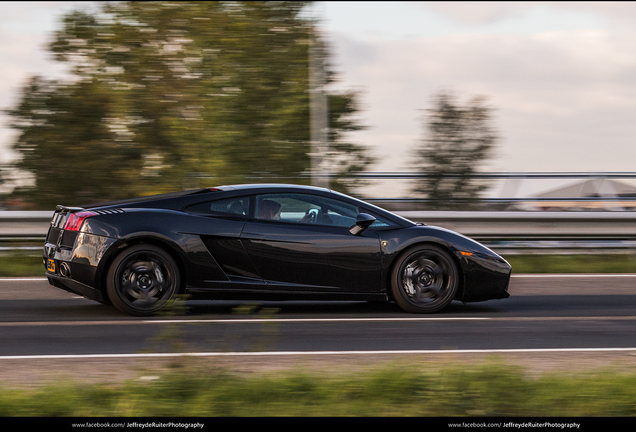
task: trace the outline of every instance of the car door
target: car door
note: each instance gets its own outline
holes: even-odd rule
[[[196,228],[194,228],[208,252],[222,270],[224,278],[218,277],[217,272],[210,271],[207,275],[201,275],[199,286],[204,288],[229,289],[248,289],[252,290],[267,289],[267,286],[252,263],[243,246],[240,236],[246,222],[250,215],[251,196],[240,196],[205,202],[189,206],[185,211],[197,217]]]
[[[267,284],[270,290],[291,291],[352,292],[379,292],[381,288],[381,257],[379,236],[373,231],[367,230],[358,235],[353,235],[348,229],[355,224],[359,211],[356,206],[333,198],[305,193],[258,194],[255,201],[255,218],[246,223],[241,236],[242,243],[257,271]]]

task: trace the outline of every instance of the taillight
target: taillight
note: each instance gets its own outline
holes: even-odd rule
[[[71,231],[79,231],[85,219],[96,215],[96,213],[88,211],[81,211],[83,212],[70,213],[65,225],[64,230]]]

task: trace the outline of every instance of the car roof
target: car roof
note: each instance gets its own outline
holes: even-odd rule
[[[313,186],[293,184],[264,183],[263,183],[257,184],[248,184],[226,185],[209,188],[212,190],[216,189],[217,190],[227,191],[232,190],[250,190],[273,189],[293,189],[312,190],[326,192],[332,192],[331,190],[326,188]]]
[[[411,221],[367,202],[327,188],[313,186],[292,184],[261,183],[257,184],[247,184],[227,185],[165,194],[148,196],[106,203],[99,203],[82,207],[86,209],[99,210],[110,208],[156,208],[180,210],[185,206],[200,202],[218,193],[222,196],[233,196],[256,193],[280,193],[297,191],[298,192],[318,192],[324,194],[332,194],[376,211],[397,222],[401,225],[415,225]]]
[[[141,196],[127,199],[95,203],[79,206],[86,209],[92,209],[118,206],[125,207],[130,207],[138,204],[145,203],[162,202],[167,203],[177,199],[190,197],[194,195],[203,195],[214,192],[255,192],[268,190],[281,191],[314,191],[332,193],[329,189],[303,185],[287,184],[270,184],[265,183],[261,184],[247,184],[227,185],[182,191],[156,195]]]

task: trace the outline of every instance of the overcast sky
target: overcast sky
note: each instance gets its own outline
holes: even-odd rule
[[[320,2],[312,6],[312,13],[321,19],[324,34],[332,45],[335,64],[341,79],[339,88],[361,90],[362,118],[369,129],[351,136],[356,142],[370,146],[379,162],[374,171],[400,171],[405,169],[412,152],[423,132],[422,116],[434,93],[443,90],[454,91],[463,102],[476,95],[486,96],[495,113],[495,125],[501,136],[498,154],[488,168],[494,171],[636,171],[636,2],[619,2]],[[51,62],[43,46],[64,12],[91,4],[68,2],[2,2],[0,8],[0,108],[7,108],[16,102],[19,88],[33,74],[53,76],[62,72],[64,67]],[[6,130],[6,116],[0,118],[0,147],[3,160],[9,157],[6,147],[13,135]]]

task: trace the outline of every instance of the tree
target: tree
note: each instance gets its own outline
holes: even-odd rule
[[[431,208],[467,208],[477,201],[480,193],[486,188],[486,184],[473,177],[479,170],[481,164],[491,157],[495,145],[498,140],[497,134],[492,125],[492,110],[487,106],[485,97],[474,97],[464,107],[459,104],[455,95],[445,92],[441,92],[433,97],[433,108],[427,110],[425,121],[427,132],[416,152],[416,169],[426,177],[418,180],[414,190],[417,194],[423,195],[429,200]]]
[[[63,203],[86,203],[221,184],[256,181],[276,181],[280,178],[301,178],[310,166],[308,67],[309,36],[315,23],[301,16],[305,2],[117,2],[105,5],[94,15],[76,11],[67,15],[49,48],[58,60],[70,64],[76,78],[70,82],[57,82],[35,77],[23,90],[20,104],[10,112],[21,134],[14,147],[21,157],[16,166],[33,174],[36,187],[21,192],[26,198],[42,207]],[[363,170],[372,160],[363,147],[346,142],[346,133],[363,127],[354,120],[356,93],[328,93],[330,128],[330,158],[341,173]],[[329,81],[335,79],[333,71],[327,70]],[[341,190],[350,185],[338,181]],[[327,46],[319,44],[326,57]]]

